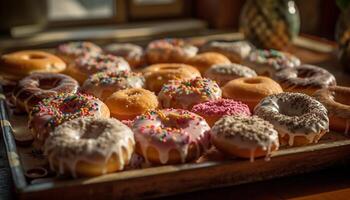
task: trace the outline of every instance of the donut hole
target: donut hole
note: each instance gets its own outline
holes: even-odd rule
[[[29,54],[27,58],[28,59],[45,59],[46,57],[44,55],[36,54]]]
[[[293,117],[294,116],[300,116],[304,114],[304,112],[301,108],[297,108],[292,106],[288,103],[284,103],[280,102],[279,105],[279,112],[284,115]]]
[[[39,86],[37,86],[41,89],[46,90],[50,90],[56,87],[57,86],[56,82],[58,81],[51,79],[40,79],[39,82]]]
[[[164,70],[177,70],[180,68],[177,66],[165,66],[161,68]]]
[[[305,78],[312,77],[315,73],[313,71],[309,70],[298,70],[297,73],[297,77],[300,78]]]
[[[246,79],[245,78],[244,83],[251,84],[258,84],[262,82],[260,79]]]
[[[90,124],[87,128],[86,126],[86,131],[84,131],[80,138],[83,139],[95,139],[97,138],[105,131],[103,127],[102,127],[97,124]]]

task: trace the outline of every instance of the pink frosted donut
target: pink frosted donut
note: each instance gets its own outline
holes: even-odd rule
[[[210,128],[204,119],[196,114],[185,110],[175,109],[163,109],[165,110],[149,111],[148,113],[138,116],[134,121],[132,125],[132,129],[135,135],[136,145],[136,152],[144,157],[146,161],[156,164],[171,164],[182,163],[199,158],[202,153],[209,148],[209,132]]]
[[[210,126],[213,126],[215,122],[221,118],[222,116],[229,115],[241,115],[250,116],[251,114],[249,107],[245,104],[239,101],[237,101],[230,99],[217,99],[219,100],[214,100],[198,104],[193,107],[191,111],[203,117],[207,122]]]
[[[57,47],[56,54],[68,64],[74,61],[74,59],[86,54],[93,55],[100,54],[102,51],[102,49],[94,43],[86,41],[79,41],[77,42],[69,42],[61,44]]]

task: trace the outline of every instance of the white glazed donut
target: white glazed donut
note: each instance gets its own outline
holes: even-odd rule
[[[145,114],[139,116],[133,121],[132,128],[135,134],[136,146],[136,152],[143,156],[147,162],[158,164],[169,164],[182,163],[196,159],[206,150],[209,148],[209,133],[210,127],[203,118],[195,114],[185,110],[175,109],[164,109],[166,110],[150,111]]]
[[[125,125],[119,121],[113,118],[80,117],[64,123],[55,129],[55,131],[51,133],[45,144],[45,153],[48,157],[49,162],[52,169],[62,174],[70,174],[74,177],[81,176],[96,176],[121,170],[127,165],[131,158],[134,148],[135,141],[133,132]]]

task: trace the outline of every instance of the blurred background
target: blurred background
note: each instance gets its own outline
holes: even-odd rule
[[[15,45],[36,44],[58,40],[67,40],[109,37],[121,41],[126,38],[155,37],[162,35],[177,36],[203,34],[209,31],[238,31],[239,17],[245,0],[58,0],[0,0],[0,46],[3,48]],[[321,37],[330,40],[334,40],[336,22],[338,18],[340,11],[336,4],[335,0],[294,0],[300,12],[301,24],[301,33]]]

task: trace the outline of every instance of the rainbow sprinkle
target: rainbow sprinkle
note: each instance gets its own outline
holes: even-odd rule
[[[47,121],[46,127],[53,129],[57,126],[62,123],[82,116],[92,116],[95,112],[99,110],[98,99],[90,95],[82,94],[81,93],[75,94],[67,94],[61,93],[56,96],[44,99],[35,106],[32,110],[31,114],[34,117],[51,116]]]

